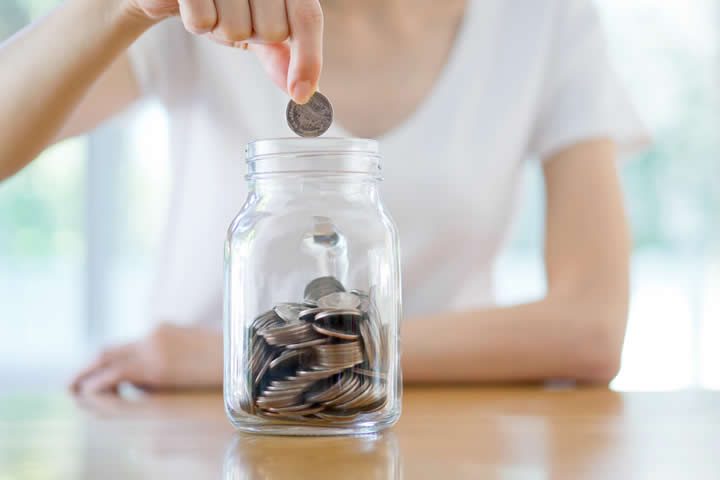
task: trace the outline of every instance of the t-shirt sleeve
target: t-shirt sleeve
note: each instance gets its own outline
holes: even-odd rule
[[[530,142],[530,152],[545,161],[558,151],[581,141],[601,137],[610,137],[616,142],[620,157],[641,151],[649,142],[649,137],[628,96],[611,66],[606,49],[606,39],[596,10],[589,0],[562,1],[558,2],[558,13],[539,108]]]
[[[191,35],[186,32],[179,18],[171,18],[156,25],[143,34],[128,50],[131,65],[137,82],[143,96],[153,96],[159,98],[164,104],[173,104],[182,94],[187,92],[193,79],[192,56],[193,52],[191,40]]]

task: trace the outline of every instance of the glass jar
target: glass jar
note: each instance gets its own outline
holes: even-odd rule
[[[248,192],[246,203],[229,228],[225,249],[225,349],[224,394],[226,410],[233,424],[243,431],[276,434],[318,435],[375,433],[396,423],[401,411],[401,375],[399,359],[399,323],[401,316],[401,290],[399,246],[396,227],[379,199],[380,161],[377,144],[374,140],[318,138],[314,139],[272,139],[253,142],[247,146]]]

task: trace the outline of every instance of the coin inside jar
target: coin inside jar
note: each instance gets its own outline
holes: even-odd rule
[[[287,302],[279,303],[258,316],[248,326],[250,340],[247,364],[251,384],[247,400],[243,400],[243,409],[252,414],[278,420],[322,423],[351,420],[364,413],[376,412],[385,406],[388,394],[386,365],[381,361],[384,355],[383,325],[374,302],[373,288],[369,293],[355,289],[348,291],[338,279],[332,276],[315,278],[303,290],[303,303]]]
[[[344,286],[335,277],[329,276],[316,278],[305,287],[304,292],[305,302],[312,302],[316,305],[319,298],[323,297],[332,293],[339,292],[344,292],[345,290]]]
[[[361,303],[361,298],[355,294],[344,292],[336,292],[329,294],[322,297],[317,300],[317,304],[319,308],[344,309],[357,309]]]
[[[333,109],[328,99],[323,95],[316,91],[306,104],[299,104],[291,99],[288,104],[286,110],[286,117],[289,127],[298,135],[302,137],[318,137],[327,131],[332,123],[333,117]]]
[[[307,308],[304,304],[292,303],[283,303],[275,306],[273,309],[276,314],[286,322],[293,322],[297,321],[300,313]]]

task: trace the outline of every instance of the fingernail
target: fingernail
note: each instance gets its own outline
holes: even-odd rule
[[[296,103],[303,104],[307,103],[310,99],[314,93],[314,90],[311,83],[308,81],[300,81],[296,83],[292,92],[293,98]]]
[[[190,33],[193,34],[198,35],[211,34],[212,30],[204,29],[199,29],[191,25],[185,25],[186,30]]]
[[[226,39],[214,31],[208,34],[215,42],[216,42],[223,45],[233,47],[235,42],[230,41]]]

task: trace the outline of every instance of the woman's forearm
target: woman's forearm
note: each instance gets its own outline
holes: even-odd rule
[[[537,381],[560,378],[591,382],[607,382],[617,374],[625,327],[626,307],[620,302],[595,302],[548,298],[540,301],[506,308],[425,316],[408,319],[402,326],[402,363],[404,379],[409,382],[482,382]]]
[[[0,126],[0,181],[21,169],[51,143],[67,119],[95,81],[112,62],[123,51],[153,23],[147,19],[127,12],[124,0],[70,0],[45,18],[15,35],[0,46]]]

